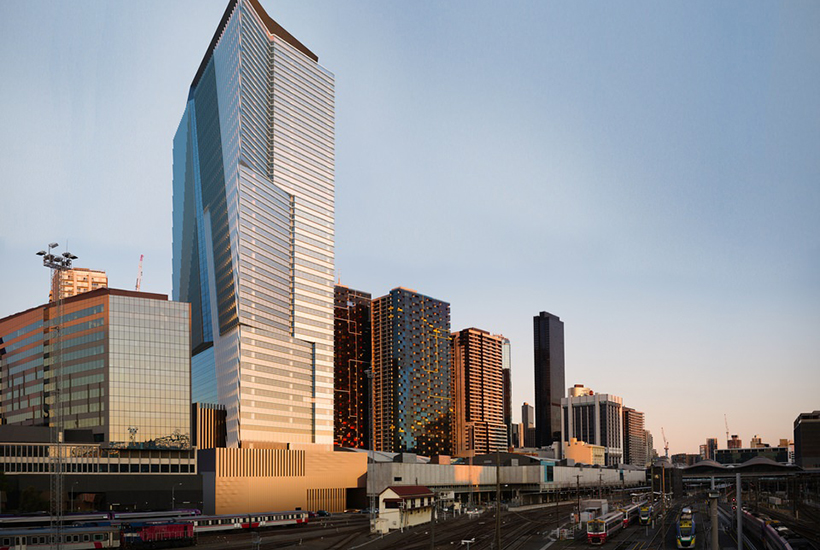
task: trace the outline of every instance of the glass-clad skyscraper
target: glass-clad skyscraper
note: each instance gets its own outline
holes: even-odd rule
[[[191,85],[186,108],[174,139],[173,172],[173,299],[192,303],[192,400],[218,403],[227,407],[227,445],[283,446],[287,444],[333,444],[334,118],[334,76],[318,64],[318,57],[269,17],[257,0],[231,0]]]

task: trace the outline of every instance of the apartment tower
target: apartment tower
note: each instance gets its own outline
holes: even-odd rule
[[[455,456],[470,456],[508,449],[508,430],[504,422],[504,395],[502,362],[504,339],[477,328],[469,328],[453,334],[452,364],[453,412],[453,439]]]
[[[334,443],[339,446],[371,449],[371,414],[370,383],[372,356],[371,305],[371,294],[336,285],[335,290],[334,330]]]
[[[391,452],[413,452],[425,455],[450,454],[452,446],[450,421],[451,409],[451,371],[450,308],[449,304],[404,288],[395,288],[387,295],[373,301],[372,327],[373,335],[373,446],[375,450]]]
[[[632,408],[623,407],[623,463],[630,464],[640,467],[644,467],[647,461],[646,450],[647,445],[646,438],[646,432],[644,428],[645,420],[643,412],[639,412]]]
[[[534,317],[535,407],[535,420],[536,446],[541,447],[549,446],[555,441],[561,441],[561,400],[564,396],[564,324],[558,317],[547,312],[541,312]]]
[[[60,295],[62,299],[82,293],[109,286],[106,272],[92,269],[76,267],[58,271],[58,277],[60,288]],[[49,301],[53,301],[53,290],[49,291]]]
[[[231,0],[193,79],[173,145],[173,298],[192,305],[192,395],[195,402],[224,405],[228,446],[280,448],[319,445],[328,450],[333,443],[334,76],[318,64],[318,57],[268,16],[257,0]]]

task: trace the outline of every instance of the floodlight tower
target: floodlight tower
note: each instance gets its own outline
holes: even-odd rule
[[[61,328],[63,303],[62,292],[62,272],[71,269],[73,261],[78,257],[67,251],[59,255],[52,252],[59,246],[55,241],[47,245],[47,250],[41,250],[35,254],[43,257],[43,265],[51,270],[52,296],[54,300],[54,308],[47,308],[55,313],[46,322],[46,340],[50,345],[50,361],[47,365],[46,376],[53,386],[48,413],[50,429],[50,446],[49,453],[51,469],[50,483],[51,495],[51,532],[50,539],[51,547],[58,550],[62,549],[63,495],[63,417],[62,413],[63,397],[62,341]]]

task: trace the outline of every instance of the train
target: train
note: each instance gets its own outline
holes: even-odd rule
[[[623,527],[625,528],[629,526],[632,522],[637,521],[639,516],[640,504],[633,503],[624,506],[618,509],[624,514],[623,521]]]
[[[197,509],[179,509],[170,511],[146,511],[124,512],[115,511],[105,512],[69,513],[63,516],[63,525],[77,525],[93,523],[135,521],[156,519],[165,520],[173,518],[179,518],[197,516],[202,513]],[[50,526],[51,516],[48,512],[20,515],[0,515],[0,529],[13,528],[44,527]]]
[[[126,524],[112,524],[100,525],[92,524],[76,526],[63,526],[58,533],[50,527],[7,529],[0,530],[0,550],[20,550],[51,549],[57,541],[53,539],[59,536],[59,543],[65,550],[89,550],[119,548],[131,549],[162,548],[193,545],[195,541],[192,524],[169,521],[167,522],[141,522]]]
[[[642,525],[647,525],[651,522],[654,510],[652,503],[646,502],[640,506],[639,517],[639,523]]]
[[[74,519],[75,523],[62,526],[62,547],[68,550],[83,550],[117,548],[129,549],[160,548],[195,545],[196,535],[203,533],[234,531],[292,525],[307,525],[310,514],[306,511],[293,511],[207,516],[192,513],[173,517],[151,517],[151,513],[120,513],[115,517],[107,513],[65,516]],[[26,550],[52,548],[51,539],[57,534],[50,527],[30,526],[0,529],[0,550]],[[48,516],[17,516],[26,520],[33,518],[48,521]],[[87,523],[77,524],[76,520],[81,517],[89,519]],[[134,515],[146,514],[150,517],[139,518]]]
[[[587,525],[587,536],[589,544],[598,545],[602,545],[624,527],[624,514],[620,511],[613,511],[595,519],[589,521]]]
[[[695,515],[690,507],[684,507],[679,515],[676,526],[676,540],[677,548],[694,548],[696,545],[696,530]]]
[[[309,520],[309,512],[300,510],[296,511],[272,512],[250,514],[244,514],[200,516],[181,520],[192,525],[195,533],[207,533],[211,532],[261,528],[307,524]]]
[[[765,515],[761,514],[751,513],[744,509],[742,512],[744,520],[744,532],[760,540],[765,550],[815,550],[816,547],[809,541],[791,530],[776,520],[774,520]]]

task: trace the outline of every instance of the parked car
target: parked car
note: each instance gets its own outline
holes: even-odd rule
[[[330,517],[331,515],[332,514],[327,511],[323,510],[318,510],[315,514],[319,517]]]

